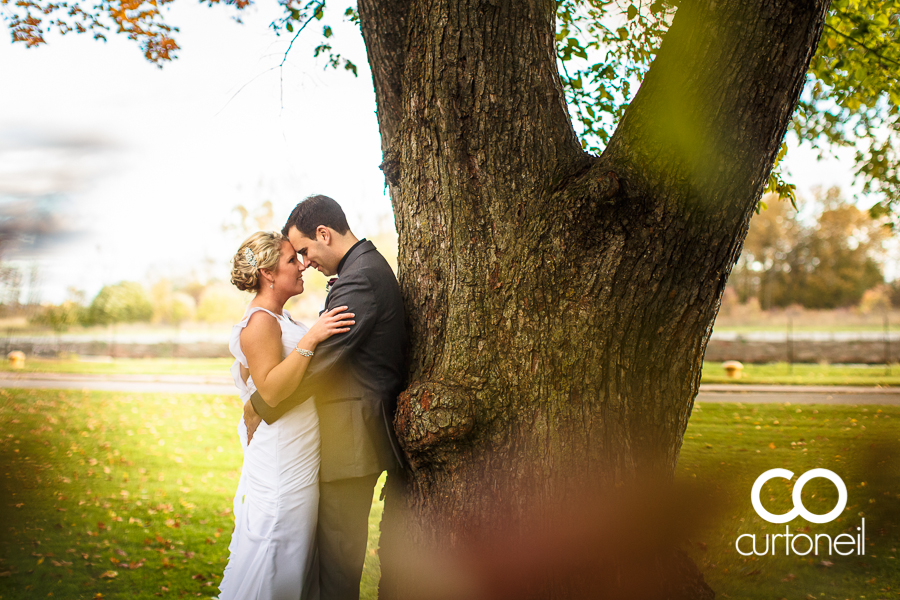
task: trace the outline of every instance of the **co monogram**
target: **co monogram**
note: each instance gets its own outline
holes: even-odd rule
[[[846,506],[848,496],[846,486],[840,477],[830,470],[819,468],[808,471],[799,477],[794,486],[792,497],[794,508],[788,512],[780,515],[776,515],[769,512],[762,506],[760,499],[760,492],[765,482],[773,478],[779,477],[790,480],[795,474],[787,469],[778,468],[765,471],[756,479],[751,492],[751,502],[758,515],[763,519],[774,524],[787,523],[799,515],[809,522],[820,524],[830,522],[839,516]],[[801,495],[803,487],[809,480],[820,477],[827,479],[834,483],[838,491],[838,502],[834,509],[824,515],[819,515],[809,512],[803,505]]]

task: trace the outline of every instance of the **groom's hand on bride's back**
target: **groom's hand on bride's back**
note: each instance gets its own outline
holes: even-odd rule
[[[261,421],[261,417],[256,412],[250,400],[248,400],[244,406],[244,420],[247,431],[247,443],[249,444]]]

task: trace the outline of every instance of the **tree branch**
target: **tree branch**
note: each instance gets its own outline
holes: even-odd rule
[[[613,205],[620,189],[618,177],[607,162],[601,159],[594,159],[590,165],[563,179],[553,187],[554,195],[563,195],[567,198],[565,202],[555,202],[554,204],[567,207],[567,212],[574,210],[578,212],[588,211],[593,212],[603,206]],[[566,219],[571,223],[572,214]],[[582,219],[575,218],[577,223]]]
[[[861,41],[851,36],[840,31],[834,27],[826,23],[825,27],[837,34],[857,44],[869,52],[877,56],[880,60],[889,62],[900,67],[900,62],[897,61],[884,56],[878,51],[868,46]]]
[[[321,0],[311,14],[302,24],[297,30],[290,42],[278,67],[279,71],[280,97],[280,105],[283,110],[283,68],[287,60],[288,55],[291,50],[294,43],[302,32],[316,17],[318,10],[324,7],[325,1]]]
[[[708,1],[685,3],[679,10],[655,60],[603,156],[613,166],[631,203],[654,213],[717,220],[722,231],[732,232],[749,218],[765,186],[805,80],[805,76],[822,32],[829,0],[817,0],[813,8],[805,0],[733,2]],[[773,52],[771,40],[783,40]]]
[[[283,67],[286,61],[293,44],[302,32],[316,17],[317,11],[324,6],[324,1],[320,1],[311,15],[303,23],[297,30],[290,42],[278,67]]]

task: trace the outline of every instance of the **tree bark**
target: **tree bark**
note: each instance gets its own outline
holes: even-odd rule
[[[639,480],[670,481],[699,383],[702,360],[724,287],[773,164],[818,41],[829,1],[716,0],[682,2],[658,55],[605,152],[598,158],[582,152],[568,116],[556,64],[554,1],[539,0],[359,0],[360,18],[374,78],[384,150],[383,168],[389,185],[399,236],[399,267],[412,341],[409,388],[401,395],[394,426],[412,467],[406,478],[389,480],[382,537],[382,598],[401,599],[426,596],[409,561],[441,548],[445,565],[460,553],[507,536],[507,551],[526,538],[556,544],[566,537],[516,537],[565,506],[580,506],[587,486],[595,499],[616,496],[612,491]],[[631,597],[712,597],[695,568],[678,555],[660,553],[645,560],[661,584],[636,591],[614,576],[601,583]],[[526,595],[540,598],[577,597],[597,581],[553,564]],[[613,557],[611,573],[641,576]],[[609,531],[597,524],[589,535]]]

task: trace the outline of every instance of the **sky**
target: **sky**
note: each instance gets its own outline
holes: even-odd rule
[[[267,25],[279,15],[277,3],[261,3],[240,13],[244,24],[236,23],[232,7],[172,2],[166,19],[178,27],[179,58],[161,69],[146,61],[137,44],[114,34],[103,44],[86,35],[49,36],[49,44],[32,50],[8,40],[0,43],[0,79],[5,83],[0,106],[0,239],[4,234],[2,221],[14,221],[27,235],[5,246],[0,260],[29,269],[37,265],[37,287],[30,295],[46,302],[61,302],[70,286],[83,290],[89,299],[104,285],[126,280],[197,277],[227,280],[230,260],[244,235],[235,229],[223,231],[223,226],[235,222],[234,206],[241,205],[252,211],[266,201],[272,202],[278,228],[297,201],[313,193],[325,193],[342,203],[356,235],[372,236],[394,228],[391,207],[380,169],[381,152],[371,80],[359,31],[336,15],[328,21],[335,29],[335,47],[360,67],[356,78],[344,71],[324,70],[324,60],[313,58],[312,49],[320,38],[319,23],[310,26],[295,43],[280,69],[290,37],[278,37]],[[787,166],[801,196],[810,197],[814,187],[838,185],[852,193],[852,152],[821,162],[809,150],[795,149],[788,153]]]

